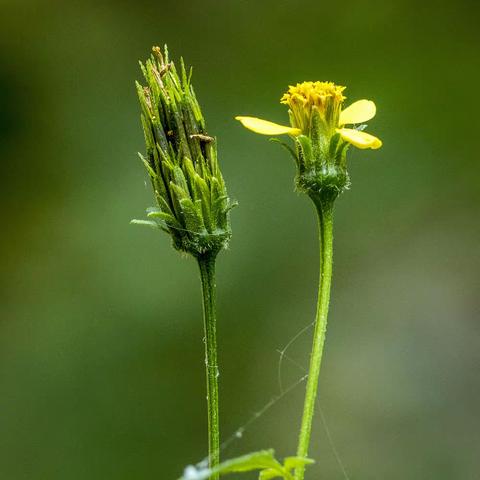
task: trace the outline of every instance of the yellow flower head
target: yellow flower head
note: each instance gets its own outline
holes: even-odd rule
[[[360,125],[374,117],[376,113],[376,107],[373,101],[367,100],[359,100],[342,110],[343,104],[346,98],[343,94],[345,87],[336,85],[332,82],[315,82],[307,81],[290,87],[280,100],[282,104],[288,104],[291,126],[281,125],[254,117],[246,116],[239,116],[235,117],[247,128],[257,133],[265,135],[278,135],[287,134],[295,137],[302,135],[309,137],[313,134],[320,134],[328,144],[337,132],[343,141],[362,149],[379,149],[382,145],[381,140],[376,137],[365,132],[360,128],[346,128],[345,125]]]
[[[307,193],[312,199],[331,202],[350,185],[346,162],[346,154],[349,146],[353,145],[361,149],[379,149],[383,144],[378,138],[363,131],[366,127],[365,123],[376,115],[376,106],[372,100],[360,100],[343,109],[343,104],[346,98],[343,94],[345,87],[330,82],[308,81],[289,87],[286,93],[281,97],[280,102],[289,106],[290,126],[281,125],[254,117],[246,116],[236,116],[243,126],[257,133],[270,136],[287,134],[294,139],[295,149],[284,143],[280,142],[292,155],[297,165],[296,185],[298,190]],[[345,128],[350,124],[352,128]]]
[[[304,134],[308,134],[312,126],[312,116],[314,111],[318,111],[319,116],[327,126],[333,128],[337,127],[342,104],[346,97],[343,94],[345,87],[336,85],[332,82],[306,81],[308,82],[299,83],[295,86],[289,86],[288,90],[282,97],[280,102],[289,106],[291,115],[291,120],[292,126],[299,128]]]

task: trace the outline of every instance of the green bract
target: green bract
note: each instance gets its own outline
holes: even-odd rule
[[[142,123],[146,145],[146,156],[140,155],[150,177],[158,207],[146,210],[151,221],[133,221],[157,226],[171,235],[174,247],[179,250],[197,256],[209,253],[216,253],[227,246],[231,233],[228,211],[235,205],[229,199],[217,159],[216,139],[207,133],[205,122],[191,83],[191,69],[188,76],[182,59],[179,75],[173,62],[169,60],[167,47],[162,55],[160,48],[154,47],[150,59],[144,64],[140,64],[147,86],[136,83],[142,111]]]

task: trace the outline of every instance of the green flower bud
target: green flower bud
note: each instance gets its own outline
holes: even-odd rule
[[[158,207],[146,210],[151,221],[133,221],[137,223],[147,223],[158,227],[171,235],[174,247],[178,250],[197,256],[209,253],[215,254],[226,247],[231,236],[229,211],[235,204],[229,199],[217,159],[216,139],[207,133],[205,122],[191,83],[191,68],[188,75],[182,58],[178,74],[174,63],[169,60],[167,48],[162,52],[159,47],[154,47],[152,56],[141,67],[147,86],[136,83],[142,113],[141,118],[146,144],[146,156],[140,155],[149,175]]]

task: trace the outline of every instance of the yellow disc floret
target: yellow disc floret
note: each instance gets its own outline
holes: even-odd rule
[[[338,124],[342,104],[346,97],[342,94],[346,87],[336,85],[332,82],[308,81],[289,87],[288,91],[282,96],[280,102],[289,106],[291,113],[292,126],[299,128],[306,134],[310,131],[312,118],[314,111],[318,111],[319,116],[327,128],[333,130]]]
[[[290,86],[287,92],[281,97],[281,103],[291,106],[293,104],[300,103],[304,105],[310,104],[315,105],[320,108],[323,108],[327,99],[331,99],[337,102],[342,102],[347,98],[342,94],[346,87],[335,85],[333,82],[308,81],[299,83],[295,86]]]

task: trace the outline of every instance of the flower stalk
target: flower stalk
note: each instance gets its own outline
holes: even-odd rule
[[[303,412],[297,450],[297,458],[307,458],[311,435],[326,333],[330,296],[333,261],[333,210],[335,199],[350,186],[346,156],[351,145],[361,149],[379,149],[382,145],[381,139],[365,132],[365,123],[376,115],[376,105],[371,100],[360,100],[343,109],[343,103],[346,98],[343,94],[345,88],[330,82],[304,82],[291,87],[281,98],[281,102],[289,107],[290,126],[281,125],[254,117],[246,116],[235,117],[247,128],[262,135],[288,135],[294,140],[295,150],[285,143],[280,142],[293,156],[297,168],[295,180],[296,189],[308,195],[314,203],[318,219],[320,256],[320,272],[315,326]],[[305,462],[295,467],[295,480],[304,480]],[[355,128],[346,128],[351,124]]]
[[[159,47],[154,47],[151,57],[141,67],[146,82],[146,86],[136,83],[141,109],[141,118],[146,146],[146,154],[140,157],[149,175],[157,205],[147,209],[148,220],[134,220],[133,223],[150,225],[169,234],[175,249],[196,259],[199,267],[202,289],[205,338],[205,357],[207,388],[209,466],[214,469],[219,463],[219,448],[220,438],[219,427],[218,372],[216,326],[216,301],[215,264],[218,253],[227,247],[231,236],[229,213],[235,203],[230,200],[218,163],[216,139],[207,133],[205,121],[191,82],[192,71],[187,72],[182,59],[179,72],[170,58],[166,47],[163,52]]]
[[[204,322],[205,342],[205,356],[207,395],[208,417],[209,467],[214,468],[218,466],[220,462],[220,441],[219,418],[218,383],[219,372],[217,356],[216,319],[216,289],[215,272],[216,254],[208,253],[197,257],[200,274],[202,289]],[[217,480],[220,476],[214,475],[210,478]]]
[[[302,420],[297,449],[297,457],[306,458],[308,454],[318,386],[327,326],[333,263],[333,202],[323,202],[319,199],[314,200],[318,220],[320,272],[318,291],[317,308],[313,340]],[[300,464],[295,471],[295,480],[303,480],[305,468],[305,464]]]

